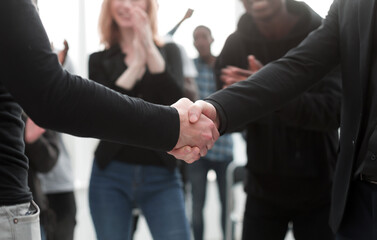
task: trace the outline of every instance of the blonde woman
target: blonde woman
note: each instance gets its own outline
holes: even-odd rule
[[[167,153],[143,149],[136,147],[101,141],[96,149],[91,178],[89,198],[91,213],[98,239],[130,239],[132,232],[132,211],[135,207],[140,209],[145,217],[154,240],[171,240],[190,240],[189,227],[185,212],[181,178],[176,167],[176,159]],[[94,53],[90,56],[89,65],[89,78],[123,94],[142,98],[148,102],[170,105],[182,97],[182,88],[183,84],[182,65],[178,47],[172,43],[164,44],[157,35],[157,4],[155,0],[104,0],[100,16],[99,27],[102,42],[106,47],[104,51]],[[109,119],[109,125],[117,119]]]

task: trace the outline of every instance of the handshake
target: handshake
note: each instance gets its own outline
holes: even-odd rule
[[[219,120],[217,116],[215,107],[207,102],[199,100],[194,103],[184,97],[171,106],[176,108],[179,114],[180,122],[180,132],[178,141],[175,147],[168,153],[179,159],[183,160],[188,163],[191,163],[206,155],[208,150],[212,148],[214,144],[219,137],[218,126],[219,128]]]

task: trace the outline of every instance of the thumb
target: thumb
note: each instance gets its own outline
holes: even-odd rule
[[[199,120],[200,116],[201,115],[203,110],[201,105],[196,103],[195,103],[191,106],[190,106],[188,111],[189,119],[190,123],[195,123]]]
[[[218,121],[217,120],[217,115],[216,110],[213,105],[212,105],[209,103],[202,100],[198,100],[191,106],[190,107],[188,111],[190,123],[194,123],[197,122],[201,115],[202,114],[209,118],[210,119],[214,122]]]
[[[210,119],[214,122],[215,122],[216,118],[216,111],[214,107],[209,103],[202,100],[200,100],[196,102],[197,104],[201,105],[202,111],[201,113]]]

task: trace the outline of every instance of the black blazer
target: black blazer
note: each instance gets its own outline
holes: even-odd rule
[[[221,122],[220,132],[230,131],[278,108],[288,101],[307,89],[331,70],[335,66],[341,62],[343,92],[342,97],[340,149],[333,185],[332,204],[330,219],[330,224],[334,231],[338,231],[343,215],[351,180],[356,177],[356,172],[365,156],[368,141],[363,142],[358,138],[363,111],[364,100],[366,95],[366,88],[369,78],[371,65],[372,29],[376,27],[374,24],[375,0],[335,0],[330,9],[328,15],[319,29],[313,32],[296,48],[292,50],[283,58],[267,66],[247,80],[234,85],[209,97],[208,101],[214,104],[219,114]],[[368,138],[372,133],[375,127],[376,111],[372,111],[371,116],[364,134]]]

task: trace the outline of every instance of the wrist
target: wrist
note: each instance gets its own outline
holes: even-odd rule
[[[131,63],[130,64],[128,68],[129,69],[137,71],[142,70],[146,63],[144,61],[138,60],[136,60]]]

